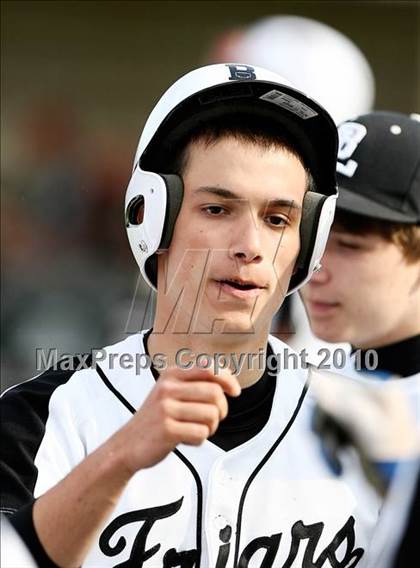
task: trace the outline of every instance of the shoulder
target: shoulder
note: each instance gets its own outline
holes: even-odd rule
[[[18,419],[24,416],[27,418],[37,416],[45,421],[48,410],[48,404],[51,397],[57,388],[67,383],[82,365],[90,365],[90,361],[82,356],[77,356],[73,357],[66,357],[55,362],[47,369],[30,379],[11,387],[2,394],[1,399],[1,403],[3,416],[7,419],[8,411],[12,412],[11,417]]]
[[[111,355],[119,357],[127,353],[133,355],[142,348],[141,333],[102,349],[74,357],[66,357],[51,363],[48,368],[35,377],[8,389],[1,398],[2,421],[1,426],[4,448],[0,465],[0,472],[2,480],[2,506],[9,511],[17,510],[23,505],[30,502],[34,494],[44,490],[66,474],[90,451],[102,441],[107,432],[112,433],[129,415],[98,373],[101,364],[112,381],[125,385],[129,394],[139,390],[139,381],[132,381],[132,372],[123,368]]]
[[[296,351],[290,346],[272,335],[269,335],[268,341],[273,353],[272,352],[273,361],[270,361],[267,357],[267,364],[270,370],[274,370],[275,367],[279,375],[284,377],[288,376],[292,380],[301,384],[302,386],[308,383],[311,375],[310,371],[315,367],[308,358],[305,350]]]
[[[45,357],[42,362],[49,366],[34,377],[9,388],[1,396],[2,413],[4,418],[9,418],[14,421],[37,419],[45,423],[50,409],[52,399],[56,400],[62,398],[71,404],[74,397],[80,402],[84,395],[88,398],[94,395],[101,381],[97,371],[98,365],[106,372],[120,366],[121,358],[128,354],[134,360],[142,341],[142,333],[138,333],[114,344],[100,349],[93,349],[89,352],[72,356],[67,356],[57,359]]]

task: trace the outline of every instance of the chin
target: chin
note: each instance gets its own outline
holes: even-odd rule
[[[317,338],[330,343],[348,342],[348,335],[346,339],[346,333],[342,330],[334,329],[330,326],[326,325],[318,325],[315,323],[311,322],[311,331]]]
[[[256,333],[255,324],[251,319],[248,314],[230,314],[223,317],[217,318],[220,322],[220,328],[222,331],[222,333],[229,334],[252,334]]]

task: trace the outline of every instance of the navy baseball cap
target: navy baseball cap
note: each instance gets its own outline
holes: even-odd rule
[[[337,167],[337,180],[339,191],[337,209],[381,220],[412,224],[420,224],[420,115],[409,115],[392,112],[372,112],[344,122],[338,127],[339,137],[339,147]]]

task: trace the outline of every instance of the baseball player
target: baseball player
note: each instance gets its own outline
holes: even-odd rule
[[[417,115],[409,116],[394,112],[372,112],[342,123],[339,127],[339,147],[337,167],[339,191],[336,216],[323,260],[323,267],[301,291],[313,331],[319,337],[330,342],[350,342],[354,351],[348,365],[342,360],[345,374],[354,374],[366,387],[374,388],[358,405],[356,398],[348,397],[345,405],[335,402],[329,407],[339,422],[346,423],[349,430],[365,444],[370,439],[375,441],[367,451],[388,488],[393,482],[369,556],[368,568],[406,565],[406,544],[400,545],[403,523],[395,527],[395,519],[403,520],[412,500],[414,504],[416,486],[415,481],[419,471],[420,407],[420,124]],[[379,417],[378,396],[389,396],[390,404]],[[394,448],[385,452],[381,436],[394,443]],[[414,524],[409,531],[411,543]],[[416,519],[413,507],[410,519]],[[397,404],[397,395],[401,396],[402,402]],[[336,401],[343,401],[345,397],[336,397]],[[412,423],[411,432],[405,426]]]
[[[418,387],[420,378],[420,176],[420,122],[416,118],[393,112],[372,112],[339,125],[339,147],[337,167],[339,194],[336,217],[323,260],[323,267],[301,291],[314,333],[329,342],[343,341],[351,343],[354,348],[353,367],[358,373],[366,376],[387,379],[404,376],[404,384]]]
[[[131,335],[119,343],[60,364],[3,395],[5,454],[2,463],[2,506],[41,566],[230,568],[351,567],[360,564],[374,531],[380,499],[363,475],[352,452],[342,453],[343,472],[339,478],[326,464],[311,426],[314,401],[311,386],[311,369],[284,345],[269,334],[270,323],[285,295],[299,288],[318,268],[333,217],[336,198],[336,128],[329,114],[317,103],[273,72],[243,64],[217,64],[194,70],[174,83],[156,104],[142,131],[126,196],[125,219],[129,242],[143,277],[157,292],[153,328]]]

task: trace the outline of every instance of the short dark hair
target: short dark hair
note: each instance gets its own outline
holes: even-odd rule
[[[401,250],[407,262],[412,262],[419,261],[420,257],[420,226],[414,224],[410,224],[394,222],[378,219],[338,209],[336,212],[332,229],[341,230],[358,236],[375,235],[382,237],[386,241],[396,244]]]
[[[198,123],[196,128],[170,148],[165,149],[154,161],[146,166],[153,171],[165,174],[177,174],[182,177],[188,164],[189,150],[192,144],[202,142],[207,146],[211,146],[221,139],[229,137],[267,149],[274,148],[284,150],[297,157],[307,173],[307,190],[316,191],[315,182],[312,175],[303,158],[297,141],[286,131],[279,131],[278,126],[274,126],[267,121],[241,115],[233,115],[227,119],[214,119],[205,123]]]

